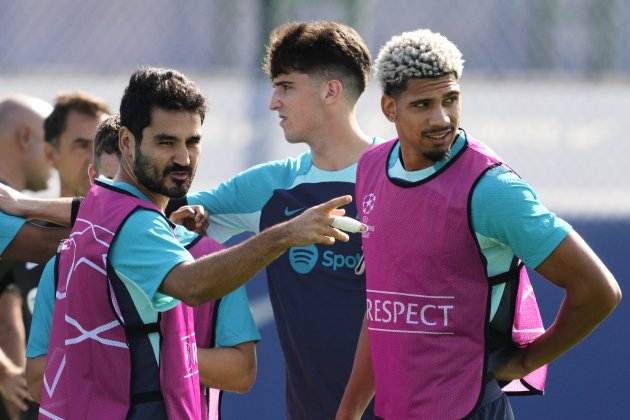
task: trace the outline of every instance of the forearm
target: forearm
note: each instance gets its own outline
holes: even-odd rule
[[[0,347],[0,378],[4,378],[6,376],[19,369],[11,359],[7,356],[2,347]]]
[[[26,366],[26,378],[28,386],[29,391],[34,400],[39,402],[43,376],[46,364],[47,358],[46,356],[41,356],[39,357],[31,358],[27,359]]]
[[[275,225],[236,246],[204,257],[194,262],[184,262],[173,269],[163,281],[160,289],[163,293],[177,298],[189,305],[196,305],[221,297],[234,290],[248,280],[261,269],[283,254],[291,246],[298,246],[311,244],[334,245],[337,240],[346,242],[350,239],[347,234],[332,227],[333,215],[339,215],[342,210],[337,209],[352,202],[352,197],[348,195],[334,198],[326,202],[308,209],[291,220]]]
[[[21,310],[22,300],[18,293],[13,291],[6,291],[0,295],[0,331],[3,331],[0,335],[0,347],[8,358],[19,368],[24,368],[25,364],[25,331],[23,323]]]
[[[163,293],[173,296],[190,305],[199,305],[209,300],[219,298],[234,290],[256,274],[261,269],[277,258],[289,247],[285,239],[283,224],[272,227],[240,244],[222,251],[208,255],[193,262],[181,264],[171,271],[163,283],[162,288]]]
[[[198,355],[200,378],[201,383],[207,387],[242,393],[248,392],[255,381],[256,373],[256,362],[255,343],[249,342],[234,347],[214,348],[202,348],[198,349]]]
[[[70,220],[71,216],[72,198],[67,197],[52,199],[46,199],[27,197],[20,200],[18,204],[21,211],[20,215],[26,218],[31,219],[45,220],[54,223],[66,226],[70,226],[71,222]]]
[[[572,306],[568,295],[561,307],[553,324],[539,337],[526,348],[523,361],[526,371],[531,372],[539,367],[549,363],[556,359],[573,347],[586,337],[606,318],[597,311],[589,314],[585,306]]]
[[[364,412],[374,395],[374,381],[366,319],[364,319],[360,335],[358,340],[352,372],[347,385],[338,410],[336,420],[346,420],[359,419]]]
[[[591,333],[612,311],[621,300],[621,292],[615,279],[602,262],[576,232],[571,232],[549,257],[537,268],[538,272],[553,283],[565,289],[566,295],[554,322],[549,329],[526,348],[521,354],[523,368],[528,372],[554,360],[574,346]]]

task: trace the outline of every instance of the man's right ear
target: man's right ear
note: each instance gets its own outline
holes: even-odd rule
[[[381,109],[385,117],[391,122],[395,122],[396,120],[397,108],[395,99],[392,97],[384,94],[381,98]]]
[[[48,142],[45,142],[44,147],[44,152],[46,160],[54,167],[56,168],[56,161],[55,146]]]

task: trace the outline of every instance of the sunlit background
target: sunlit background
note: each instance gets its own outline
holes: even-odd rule
[[[267,109],[271,86],[260,70],[260,60],[268,32],[276,25],[292,19],[333,19],[355,26],[364,37],[373,54],[393,35],[426,26],[445,35],[459,46],[466,60],[462,81],[463,127],[472,135],[491,145],[516,171],[533,185],[546,205],[575,225],[612,269],[624,289],[629,270],[627,262],[630,233],[630,173],[626,167],[630,146],[625,137],[630,127],[630,3],[620,0],[451,0],[447,1],[355,0],[290,1],[286,0],[195,0],[179,1],[157,0],[0,0],[0,97],[10,93],[27,93],[51,101],[60,90],[82,89],[104,98],[115,111],[132,70],[144,64],[180,69],[199,83],[211,105],[204,127],[203,155],[193,189],[206,189],[256,163],[298,154],[306,148],[285,143],[275,114]],[[628,310],[623,303],[610,320],[581,346],[551,367],[547,396],[512,399],[518,418],[630,418],[630,402],[626,395],[630,380]],[[248,289],[263,338],[259,346],[259,376],[254,390],[247,396],[225,396],[223,418],[284,418],[284,393],[282,361],[263,279],[257,277]],[[394,135],[393,127],[382,117],[379,106],[380,90],[374,80],[358,103],[358,119],[366,133],[388,139]],[[547,325],[551,322],[562,294],[538,278],[535,283]],[[46,195],[58,194],[58,183],[54,178]]]

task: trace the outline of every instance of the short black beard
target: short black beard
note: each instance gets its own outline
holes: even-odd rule
[[[427,159],[434,163],[436,163],[440,161],[448,159],[451,153],[451,149],[450,148],[446,151],[430,151],[423,153],[423,156]]]
[[[192,171],[190,167],[184,167],[175,164],[165,168],[161,175],[148,158],[142,154],[138,148],[136,148],[136,156],[133,163],[133,167],[134,173],[139,183],[145,187],[149,191],[163,195],[170,198],[180,198],[186,195],[190,187],[190,181],[192,181]],[[165,179],[168,174],[174,171],[188,171],[190,175],[189,182],[176,182],[176,186],[169,188],[165,186]]]

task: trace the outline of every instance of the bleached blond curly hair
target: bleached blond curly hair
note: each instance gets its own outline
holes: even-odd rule
[[[405,32],[391,38],[381,49],[375,62],[375,75],[386,95],[394,95],[405,89],[408,80],[415,78],[431,78],[440,77],[453,72],[458,79],[462,76],[464,62],[460,49],[444,36],[426,29],[420,29],[415,31]]]

